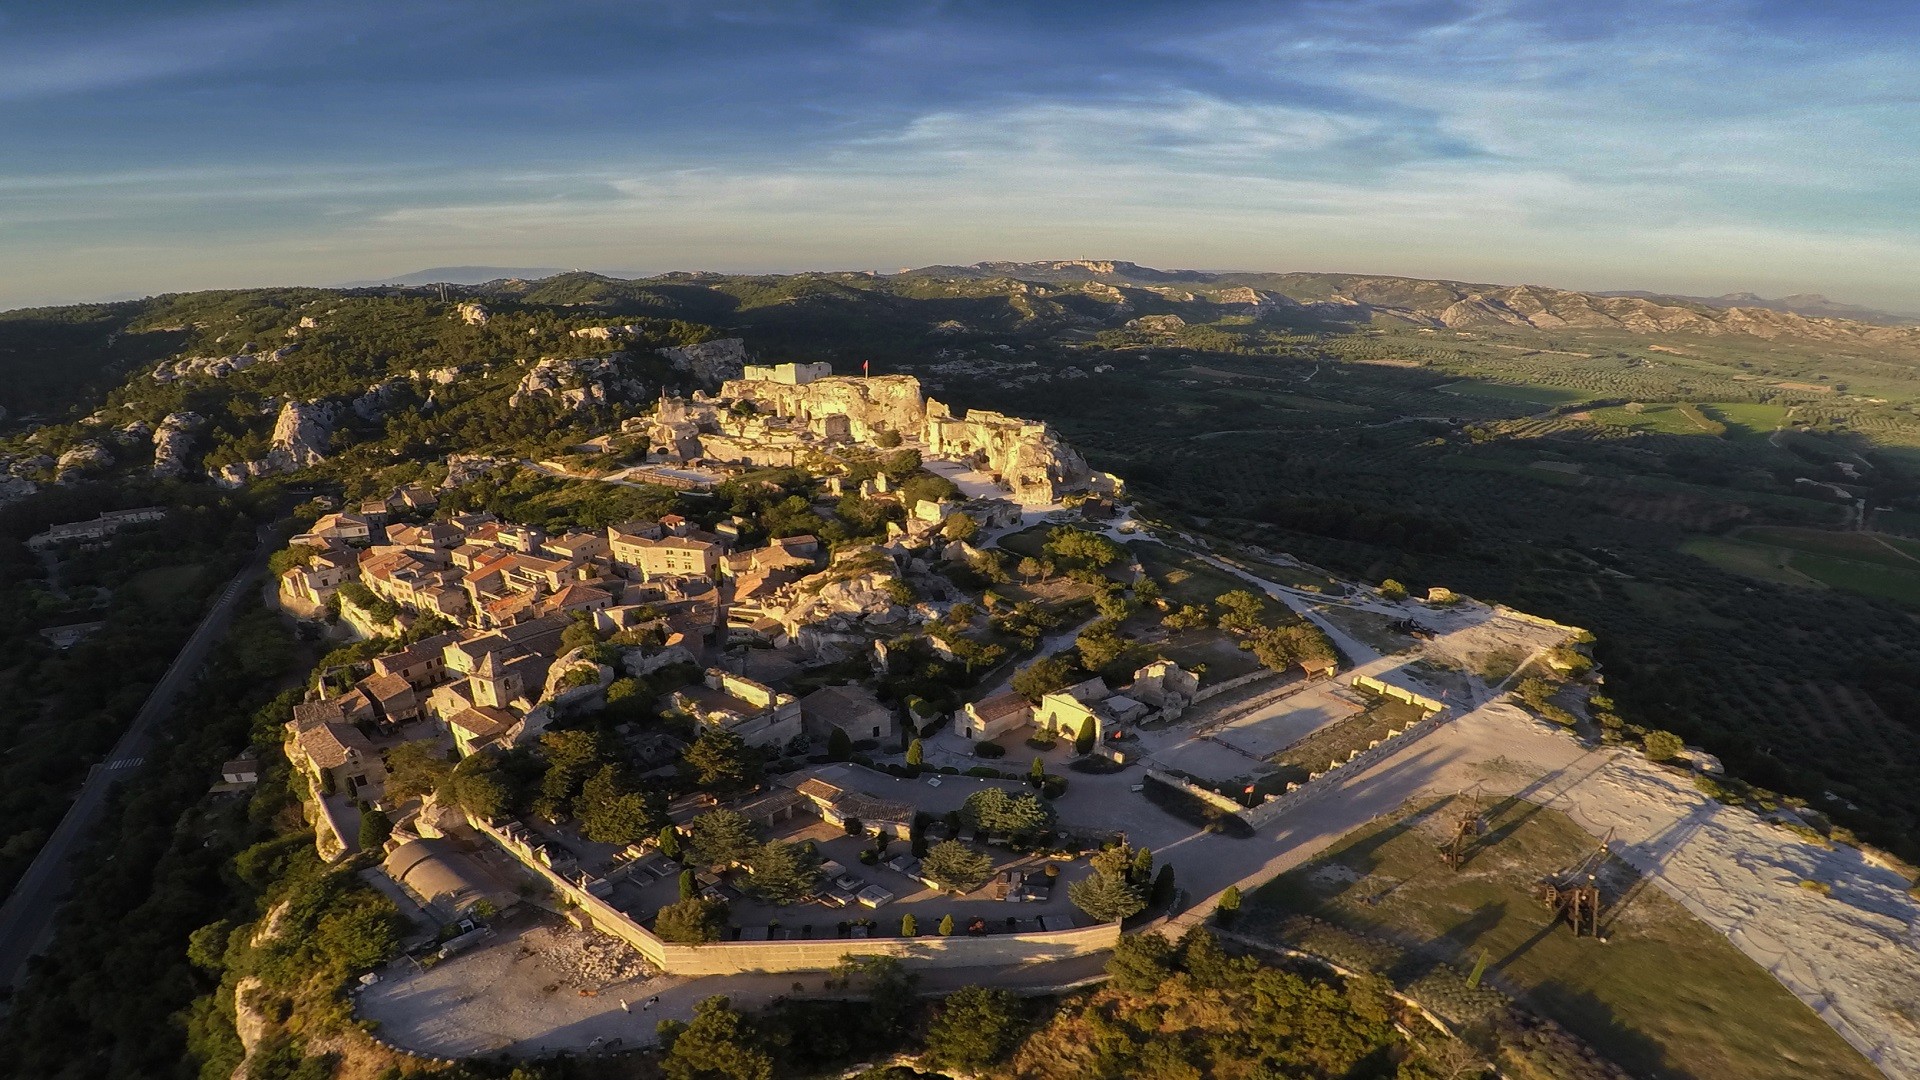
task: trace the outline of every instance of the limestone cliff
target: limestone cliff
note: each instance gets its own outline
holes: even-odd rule
[[[62,484],[71,483],[111,466],[114,460],[110,453],[97,442],[88,441],[72,445],[59,456],[56,468],[56,482]]]
[[[918,379],[903,374],[870,377],[836,376],[819,379],[804,385],[737,379],[727,381],[720,390],[721,398],[751,401],[763,411],[808,422],[818,417],[840,415],[849,418],[852,438],[866,440],[879,431],[893,431],[909,437],[917,436],[925,424],[928,410]]]
[[[152,437],[154,453],[152,475],[157,478],[171,478],[183,475],[188,467],[187,457],[195,433],[204,422],[204,418],[194,412],[173,412],[164,418]]]
[[[691,374],[702,386],[710,389],[730,380],[740,378],[747,363],[751,360],[741,338],[728,338],[680,347],[663,348],[657,351],[672,363],[675,369]]]
[[[580,409],[625,400],[640,400],[650,395],[654,388],[628,371],[624,352],[606,356],[574,359],[544,358],[529,368],[512,396],[511,403],[516,407],[539,398],[557,399],[569,408]]]

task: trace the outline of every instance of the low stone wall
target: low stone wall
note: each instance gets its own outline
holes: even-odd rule
[[[1191,782],[1174,774],[1151,768],[1146,771],[1146,779],[1181,791],[1229,813],[1241,813],[1247,809],[1243,804],[1224,794]]]
[[[1119,922],[1061,931],[973,936],[802,940],[755,942],[719,942],[696,946],[665,943],[620,910],[533,858],[530,852],[489,823],[469,818],[470,824],[547,882],[556,893],[585,913],[596,928],[633,946],[649,963],[670,974],[693,976],[830,970],[849,954],[894,956],[913,966],[934,967],[1008,966],[1071,958],[1111,950],[1120,936]]]
[[[1370,676],[1358,675],[1352,681],[1353,685],[1376,693],[1412,704],[1425,710],[1430,714],[1438,712],[1445,708],[1444,703],[1403,687],[1383,682]]]
[[[1192,698],[1190,704],[1197,704],[1219,695],[1255,682],[1276,677],[1281,673],[1265,668],[1260,670],[1199,689]]]
[[[1495,604],[1492,609],[1496,614],[1526,622],[1546,628],[1563,631],[1572,636],[1587,632],[1583,628],[1561,623],[1547,618],[1516,610],[1503,605]]]

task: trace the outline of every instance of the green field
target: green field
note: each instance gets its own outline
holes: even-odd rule
[[[1866,596],[1888,599],[1909,606],[1920,607],[1920,567],[1913,571],[1900,570],[1889,567],[1812,554],[1795,554],[1791,560],[1791,567],[1832,587]]]
[[[1741,528],[1735,535],[1741,540],[1813,554],[1913,571],[1920,571],[1920,558],[1907,553],[1915,545],[1863,532],[1838,532],[1826,530],[1770,526]]]
[[[1159,581],[1167,599],[1180,604],[1211,606],[1220,595],[1238,589],[1244,589],[1264,599],[1267,621],[1280,623],[1291,622],[1296,618],[1287,607],[1244,580],[1205,562],[1190,553],[1152,541],[1132,541],[1127,546],[1146,572]]]
[[[1596,409],[1589,414],[1594,421],[1612,426],[1657,433],[1719,437],[1727,431],[1725,424],[1704,415],[1700,407],[1686,403],[1647,404],[1636,410],[1623,406]]]
[[[1767,545],[1747,543],[1715,537],[1692,537],[1679,544],[1679,551],[1702,559],[1729,572],[1789,585],[1818,588],[1823,585],[1820,581],[1792,568],[1790,562],[1793,554]]]
[[[1539,877],[1568,869],[1595,849],[1595,840],[1562,813],[1508,799],[1487,813],[1488,829],[1460,871],[1448,871],[1438,854],[1455,814],[1450,799],[1409,806],[1346,837],[1332,849],[1271,882],[1248,900],[1242,922],[1256,937],[1292,914],[1310,914],[1344,928],[1394,940],[1413,953],[1468,967],[1485,954],[1494,984],[1519,993],[1524,1006],[1550,1016],[1637,1076],[1684,1076],[1699,1080],[1782,1080],[1878,1077],[1871,1065],[1757,964],[1623,864],[1611,860],[1601,872],[1607,942],[1574,937],[1565,926],[1554,926],[1532,892]]]
[[[1778,427],[1786,422],[1789,410],[1783,406],[1760,403],[1736,402],[1716,402],[1700,405],[1702,413],[1726,426],[1728,436],[1738,438],[1767,437]]]
[[[1581,391],[1555,387],[1486,382],[1473,380],[1462,380],[1435,387],[1439,392],[1507,401],[1548,405],[1571,404],[1592,396]]]

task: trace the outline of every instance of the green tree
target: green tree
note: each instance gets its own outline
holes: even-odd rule
[[[1112,986],[1129,993],[1146,994],[1155,992],[1173,974],[1174,944],[1158,933],[1147,932],[1123,936],[1117,943],[1106,965]]]
[[[941,533],[946,540],[954,542],[969,542],[979,534],[979,525],[976,519],[965,513],[957,512],[948,516],[942,524]]]
[[[922,740],[915,737],[908,746],[905,757],[906,764],[917,767],[924,765],[924,748]]]
[[[919,869],[922,875],[946,890],[970,892],[986,882],[993,872],[993,861],[991,857],[955,840],[945,840],[931,846]]]
[[[689,827],[689,848],[696,862],[708,866],[727,866],[748,861],[760,848],[757,831],[751,820],[736,811],[720,807],[695,817]]]
[[[1030,582],[1042,576],[1043,569],[1040,561],[1032,556],[1028,556],[1020,559],[1016,566],[1015,572],[1023,581]]]
[[[590,649],[600,643],[600,636],[594,627],[592,616],[584,613],[575,613],[567,627],[563,630],[561,640],[561,654],[580,648]]]
[[[453,770],[453,765],[430,741],[405,742],[388,751],[386,757],[388,774],[385,790],[388,801],[396,805],[439,789]]]
[[[1075,738],[1075,749],[1078,754],[1085,755],[1091,753],[1097,741],[1097,730],[1094,718],[1090,716],[1083,720],[1081,727]]]
[[[746,890],[765,903],[780,906],[795,904],[808,897],[821,876],[821,869],[817,858],[801,845],[769,840],[750,856],[749,864],[751,869],[746,884]]]
[[[1684,741],[1678,736],[1665,730],[1656,730],[1647,733],[1643,738],[1643,743],[1648,759],[1659,762],[1669,761],[1679,757],[1684,751]]]
[[[897,450],[887,455],[881,460],[880,471],[897,484],[904,482],[920,471],[922,467],[922,459],[918,450],[911,448]]]
[[[683,869],[678,876],[678,898],[683,901],[692,899],[698,896],[700,892],[697,876],[693,869]]]
[[[1389,601],[1397,602],[1407,599],[1408,591],[1405,585],[1395,579],[1389,578],[1381,582],[1379,592],[1382,598]]]
[[[1202,628],[1210,624],[1212,618],[1204,608],[1191,604],[1185,604],[1165,616],[1162,620],[1162,624],[1171,630],[1182,631]]]
[[[940,936],[949,937],[955,932],[955,919],[950,913],[943,916],[937,928],[937,932]]]
[[[696,896],[660,908],[655,921],[655,932],[662,940],[678,944],[703,944],[719,940],[726,928],[728,910],[725,902]]]
[[[1118,634],[1118,625],[1113,619],[1103,618],[1095,621],[1083,629],[1076,638],[1076,646],[1083,664],[1090,670],[1096,671],[1118,661],[1128,648],[1128,642]]]
[[[481,751],[464,758],[448,775],[447,792],[455,806],[479,819],[493,820],[506,815],[510,799],[509,786],[500,766],[499,756],[491,751]]]
[[[1165,864],[1160,869],[1153,881],[1149,897],[1149,906],[1159,909],[1166,909],[1172,904],[1176,889],[1174,870],[1171,864]]]
[[[871,439],[875,446],[884,449],[893,449],[899,447],[903,439],[899,432],[891,430],[882,430],[874,433]]]
[[[697,785],[706,790],[723,793],[737,792],[752,786],[760,777],[760,757],[738,734],[718,729],[710,729],[702,733],[684,753],[683,759]]]
[[[625,845],[636,844],[654,833],[660,824],[661,814],[654,800],[632,786],[621,766],[608,762],[586,781],[575,804],[583,833],[587,839],[600,843]]]
[[[1123,549],[1106,537],[1069,526],[1059,526],[1050,530],[1044,548],[1047,553],[1060,557],[1075,559],[1095,568],[1101,568],[1120,560],[1124,554]]]
[[[1260,629],[1265,612],[1265,604],[1261,597],[1247,589],[1236,589],[1220,595],[1215,601],[1221,610],[1219,625],[1221,629],[1242,633],[1252,633]]]
[[[661,827],[657,841],[659,852],[667,858],[676,860],[680,859],[683,851],[682,835],[676,826],[670,823]]]
[[[541,816],[558,821],[574,811],[573,804],[583,785],[609,756],[605,741],[597,731],[584,729],[544,732],[540,737],[541,750],[546,763],[534,809]]]
[[[845,761],[850,759],[853,752],[851,739],[844,729],[836,726],[829,733],[827,749],[827,757],[832,761]]]
[[[991,833],[1013,836],[1031,835],[1046,830],[1052,822],[1052,813],[1037,795],[1030,793],[1011,794],[997,787],[987,787],[970,794],[963,803],[961,815],[975,827]]]
[[[1029,783],[1036,787],[1040,786],[1046,776],[1044,759],[1036,755],[1032,760],[1029,771]]]
[[[1018,999],[1007,990],[968,986],[957,990],[942,1002],[928,1028],[926,1043],[928,1057],[936,1065],[972,1074],[983,1072],[1006,1058],[1020,1042],[1025,1026]]]
[[[1099,922],[1119,921],[1138,913],[1146,907],[1146,900],[1142,889],[1128,881],[1124,872],[1111,872],[1097,870],[1088,876],[1068,885],[1068,899],[1084,913]]]
[[[361,850],[379,853],[392,832],[393,826],[391,819],[382,811],[376,808],[370,808],[362,813],[358,833],[358,843]]]
[[[769,1046],[746,1017],[731,1008],[727,998],[716,996],[703,1001],[696,1006],[693,1020],[682,1028],[670,1029],[662,1025],[663,1044],[668,1048],[659,1062],[666,1080],[772,1080],[775,1074],[775,1062]]]
[[[912,937],[917,936],[918,932],[917,920],[912,913],[907,913],[902,916],[900,934],[904,937]]]
[[[205,971],[217,973],[223,970],[225,965],[225,956],[234,927],[230,919],[221,919],[198,928],[189,936],[186,955],[189,962]]]
[[[1215,917],[1223,925],[1229,925],[1238,914],[1242,903],[1241,891],[1237,885],[1229,885],[1221,894],[1216,906]]]
[[[1038,703],[1045,695],[1070,685],[1078,673],[1076,668],[1061,656],[1055,655],[1038,659],[1024,669],[1015,674],[1012,680],[1012,689],[1031,702]]]

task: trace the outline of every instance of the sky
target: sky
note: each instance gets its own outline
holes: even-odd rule
[[[561,266],[621,272],[877,269],[1004,259],[1105,258],[1204,270],[1335,271],[1695,294],[1820,292],[1849,302],[1920,311],[1920,3],[1349,1],[1169,3],[647,0],[342,0],[241,3],[0,0],[0,308],[212,287],[334,283],[446,265]]]

